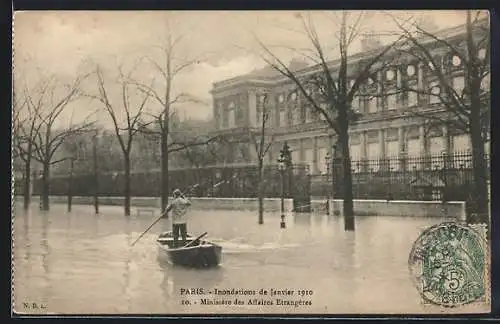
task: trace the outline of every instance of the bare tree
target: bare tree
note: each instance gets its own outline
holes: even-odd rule
[[[36,117],[39,107],[34,111],[32,111],[31,106],[27,104],[27,100],[25,96],[21,102],[15,92],[13,95],[13,121],[12,136],[13,146],[12,153],[13,159],[22,162],[23,174],[23,207],[25,211],[29,209],[31,194],[30,190],[31,184],[31,171],[33,151],[33,140],[38,130],[36,122]]]
[[[490,87],[489,83],[490,69],[490,35],[488,19],[484,18],[485,11],[467,11],[463,28],[465,37],[451,39],[427,30],[414,21],[409,25],[393,17],[404,37],[408,46],[398,49],[403,53],[410,57],[425,68],[426,83],[423,88],[419,88],[403,85],[401,90],[405,92],[415,92],[426,98],[436,98],[435,102],[439,103],[440,109],[438,113],[430,114],[428,110],[406,112],[411,115],[431,120],[438,124],[445,125],[469,135],[472,148],[472,163],[475,188],[473,193],[474,211],[480,216],[476,221],[488,224],[487,171],[484,146],[488,139],[490,119]],[[454,72],[459,72],[459,78],[453,77]],[[463,77],[461,84],[457,81]],[[410,28],[416,29],[413,33]],[[430,46],[432,42],[435,46]]]
[[[185,150],[179,151],[181,162],[186,161],[192,166],[198,169],[207,166],[216,164],[218,161],[218,156],[220,152],[220,146],[219,148],[220,141],[214,139],[210,140],[210,137],[205,136],[202,138],[198,137],[199,141],[206,145],[197,145],[185,148]]]
[[[168,203],[169,187],[168,183],[169,157],[169,153],[172,149],[172,143],[169,143],[170,125],[169,121],[174,112],[173,106],[179,103],[189,101],[193,102],[198,100],[193,96],[182,92],[174,95],[173,88],[176,80],[179,75],[200,62],[201,57],[191,58],[180,57],[179,46],[182,42],[183,36],[175,36],[167,23],[166,31],[167,35],[164,43],[154,47],[161,52],[161,60],[156,60],[148,55],[146,58],[159,76],[161,80],[161,87],[155,87],[139,82],[136,83],[140,90],[150,95],[161,107],[161,112],[153,117],[160,129],[161,155],[161,207],[163,211]]]
[[[359,114],[351,107],[355,96],[366,97],[372,96],[367,90],[367,81],[376,80],[374,76],[390,64],[384,57],[399,39],[388,45],[376,48],[365,54],[362,59],[351,60],[349,50],[353,43],[360,35],[361,30],[360,26],[366,14],[362,12],[353,13],[342,11],[331,13],[332,19],[339,30],[336,36],[338,43],[336,47],[339,51],[336,56],[340,58],[335,62],[329,61],[326,47],[322,43],[318,34],[312,17],[308,14],[297,14],[296,17],[300,20],[303,31],[312,47],[306,51],[290,50],[303,56],[315,63],[317,72],[311,75],[298,72],[293,70],[268,47],[259,41],[264,52],[263,59],[282,75],[292,81],[308,106],[325,120],[327,124],[337,135],[337,144],[339,149],[342,169],[343,201],[343,209],[345,230],[355,230],[352,185],[351,162],[349,148],[349,126],[359,118]]]
[[[258,128],[254,129],[249,129],[249,137],[250,141],[254,146],[257,158],[258,178],[258,224],[263,224],[264,220],[263,216],[264,212],[264,193],[265,189],[264,174],[264,160],[269,150],[272,146],[274,142],[274,137],[268,123],[270,120],[272,110],[269,104],[269,94],[262,94],[258,96],[257,111],[257,116]]]
[[[80,88],[82,81],[86,79],[89,75],[78,76],[70,85],[60,86],[54,78],[49,78],[42,80],[40,89],[35,89],[33,92],[26,89],[25,94],[31,123],[29,124],[27,136],[25,138],[27,145],[26,154],[32,151],[34,159],[42,164],[42,210],[49,210],[50,178],[50,170],[52,165],[59,163],[67,159],[67,157],[54,159],[55,154],[65,141],[76,134],[88,131],[91,127],[93,123],[86,119],[80,123],[73,123],[71,119],[68,126],[64,127],[56,124],[61,121],[62,115],[70,103],[80,98],[81,96]]]
[[[176,116],[175,111],[170,113],[169,124],[169,135],[167,139],[166,152],[168,154],[176,152],[184,152],[188,150],[192,153],[196,150],[202,149],[205,147],[207,148],[212,156],[214,154],[213,149],[219,140],[219,136],[207,136],[206,133],[200,133],[190,128],[184,128],[184,126],[180,126]],[[154,116],[153,122],[141,123],[138,125],[136,130],[152,138],[156,138],[160,139],[163,133],[161,125],[164,121],[161,114]]]
[[[118,68],[119,72],[119,77],[118,84],[120,89],[121,103],[112,102],[108,93],[109,92],[101,69],[98,65],[96,69],[98,95],[91,95],[89,96],[100,101],[103,105],[113,124],[114,133],[118,141],[123,157],[123,167],[125,179],[124,182],[124,212],[126,216],[130,216],[131,192],[131,152],[133,147],[135,135],[137,134],[138,130],[144,110],[150,96],[148,93],[144,94],[139,93],[138,96],[142,96],[138,103],[133,103],[130,92],[132,84],[130,80],[135,67],[133,68],[125,75],[121,66]],[[125,117],[123,121],[120,117],[123,114]],[[136,88],[133,85],[132,90]]]

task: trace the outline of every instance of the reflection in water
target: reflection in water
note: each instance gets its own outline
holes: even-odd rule
[[[287,312],[310,313],[386,312],[393,309],[409,312],[421,312],[420,300],[407,275],[407,258],[411,245],[421,229],[439,222],[439,219],[425,219],[370,217],[358,217],[355,233],[344,231],[342,217],[317,214],[287,214],[287,229],[279,229],[280,213],[265,213],[265,225],[258,225],[256,213],[232,211],[191,211],[189,229],[191,233],[209,232],[207,238],[223,246],[221,267],[205,270],[194,270],[170,265],[155,243],[157,235],[170,227],[170,220],[162,221],[131,248],[130,244],[154,221],[153,217],[123,216],[122,207],[103,206],[100,216],[95,216],[91,206],[74,206],[72,213],[66,213],[64,205],[54,205],[49,213],[43,214],[35,207],[28,213],[19,212],[15,218],[14,247],[15,268],[14,286],[15,300],[22,302],[28,298],[48,302],[48,311],[56,313],[156,313],[271,312],[280,313]],[[291,308],[284,310],[279,308],[223,307],[210,307],[194,304],[201,296],[180,296],[180,289],[201,288],[208,291],[215,289],[274,289],[296,288],[314,290],[310,308]],[[180,305],[182,300],[193,301],[191,306]]]
[[[42,262],[43,274],[42,278],[44,290],[46,290],[43,295],[46,296],[50,295],[49,291],[50,289],[50,283],[49,279],[50,273],[49,261],[50,255],[50,251],[48,233],[50,220],[48,215],[49,214],[45,213],[41,215],[42,224],[40,246],[41,244],[41,252]]]

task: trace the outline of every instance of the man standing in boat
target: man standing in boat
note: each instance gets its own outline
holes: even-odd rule
[[[174,246],[177,247],[178,245],[179,233],[182,238],[182,246],[186,245],[187,233],[187,211],[192,202],[185,198],[179,189],[175,189],[173,193],[174,198],[172,202],[168,205],[164,214],[163,218],[168,218],[168,212],[172,210],[172,229],[174,242]]]

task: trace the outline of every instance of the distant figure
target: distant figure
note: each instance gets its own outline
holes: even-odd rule
[[[173,193],[174,199],[168,206],[164,214],[163,218],[168,218],[168,212],[172,210],[172,229],[174,241],[174,246],[177,248],[178,244],[179,232],[182,237],[182,246],[186,245],[187,233],[187,219],[186,214],[191,202],[185,198],[182,194],[179,189],[175,189]]]

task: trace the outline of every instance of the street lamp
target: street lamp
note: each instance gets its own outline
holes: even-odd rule
[[[335,211],[334,208],[336,192],[336,186],[337,184],[335,183],[337,174],[336,176],[337,150],[337,145],[334,144],[332,148],[331,165],[331,185],[332,205],[332,215],[337,215],[337,217],[340,213],[340,211]]]
[[[284,173],[286,165],[285,164],[285,158],[283,152],[281,152],[279,160],[278,158],[278,163],[280,172],[281,180],[281,217],[280,228],[284,229],[285,227],[286,229],[284,210]]]

